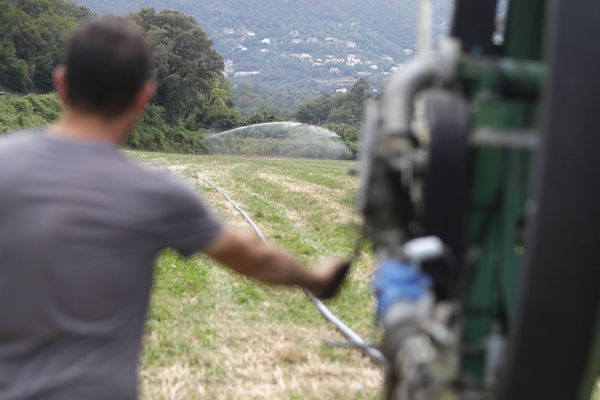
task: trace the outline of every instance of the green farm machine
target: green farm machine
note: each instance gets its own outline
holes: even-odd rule
[[[359,204],[365,217],[365,227],[379,261],[375,287],[384,334],[381,350],[387,360],[385,399],[403,400],[432,399],[565,400],[590,399],[600,367],[600,342],[597,328],[600,280],[600,2],[591,0],[456,0],[450,36],[435,50],[423,52],[390,80],[381,99],[367,104],[361,153]]]

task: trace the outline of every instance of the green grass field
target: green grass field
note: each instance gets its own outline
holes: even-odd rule
[[[325,347],[324,340],[340,340],[339,334],[321,316],[300,290],[270,288],[235,276],[202,256],[187,260],[167,251],[158,260],[141,374],[143,397],[151,399],[376,399],[382,377],[379,370],[355,350]],[[356,178],[347,173],[353,162],[308,160],[195,156],[130,152],[131,156],[156,167],[166,168],[195,185],[218,214],[232,225],[249,230],[249,226],[220,195],[198,177],[203,176],[220,186],[251,215],[269,238],[296,255],[311,267],[330,256],[351,255],[360,220],[353,209],[353,200],[357,186]],[[339,297],[330,303],[332,310],[365,337],[375,340],[378,333],[373,324],[373,301],[370,291],[372,261],[369,256],[361,256]]]

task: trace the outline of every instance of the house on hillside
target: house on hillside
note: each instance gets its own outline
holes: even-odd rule
[[[261,74],[261,71],[239,71],[241,72],[237,72],[234,74],[234,78],[242,77],[253,76]]]
[[[224,74],[226,77],[234,73],[234,61],[230,59],[226,59],[224,63]]]
[[[354,54],[348,54],[347,56],[346,65],[349,66],[353,67],[353,66],[362,64],[362,63],[361,59]]]
[[[345,62],[345,60],[341,58],[337,58],[332,56],[331,58],[329,57],[324,60],[325,64],[341,64]]]

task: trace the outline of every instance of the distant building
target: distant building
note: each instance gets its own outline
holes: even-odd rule
[[[224,69],[223,74],[225,77],[229,77],[230,75],[234,73],[234,64],[233,60],[229,59],[226,59],[224,63]]]
[[[346,43],[346,47],[349,48],[356,48],[357,46],[357,44],[355,42],[351,41],[347,41]]]
[[[372,65],[369,67],[369,68],[373,70],[378,70],[378,65],[374,65],[376,64]]]
[[[319,39],[315,37],[311,37],[306,40],[307,43],[312,43],[310,44],[318,43]]]
[[[231,35],[235,33],[235,30],[232,28],[227,28],[223,29],[223,34],[227,35]]]
[[[268,44],[270,45],[271,43],[271,39],[269,38],[263,38],[265,39],[261,40],[261,43]]]
[[[258,75],[262,72],[260,71],[239,71],[241,72],[237,72],[234,74],[234,78],[252,76]]]
[[[338,89],[337,88],[336,93],[342,94],[346,94],[348,91],[348,89],[346,88],[340,88],[342,89]]]
[[[329,69],[329,72],[333,74],[338,74],[340,73],[340,69],[335,67],[333,67]]]
[[[299,44],[303,43],[303,40],[298,38],[294,38],[296,39],[292,39],[291,43],[294,44]]]
[[[262,48],[260,51],[260,53],[261,53],[265,54],[270,52],[270,50],[266,48]]]
[[[256,35],[257,34],[253,31],[248,31],[247,30],[246,35],[250,37],[255,37]]]
[[[330,58],[326,58],[324,62],[326,63],[324,64],[341,64],[345,62],[345,60],[341,58],[337,58],[334,57]]]
[[[403,50],[403,53],[406,55],[411,55],[413,54],[413,50],[411,49],[410,49],[407,48]]]
[[[289,32],[290,36],[295,37],[301,36],[300,35],[300,33],[298,32],[299,31],[293,30]]]
[[[362,62],[360,58],[359,58],[354,54],[348,54],[347,56],[346,65],[349,66],[353,67],[353,66],[362,64]]]

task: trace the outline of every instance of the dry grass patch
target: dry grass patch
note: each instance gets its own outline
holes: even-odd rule
[[[152,399],[195,398],[226,399],[286,399],[291,398],[314,399],[342,399],[373,398],[381,381],[381,373],[360,355],[342,350],[322,350],[321,340],[332,335],[331,330],[321,327],[314,328],[276,325],[267,323],[242,332],[233,330],[221,338],[226,346],[193,364],[177,364],[147,371],[143,375],[145,396]],[[215,368],[217,363],[220,371],[217,375],[207,369]]]

